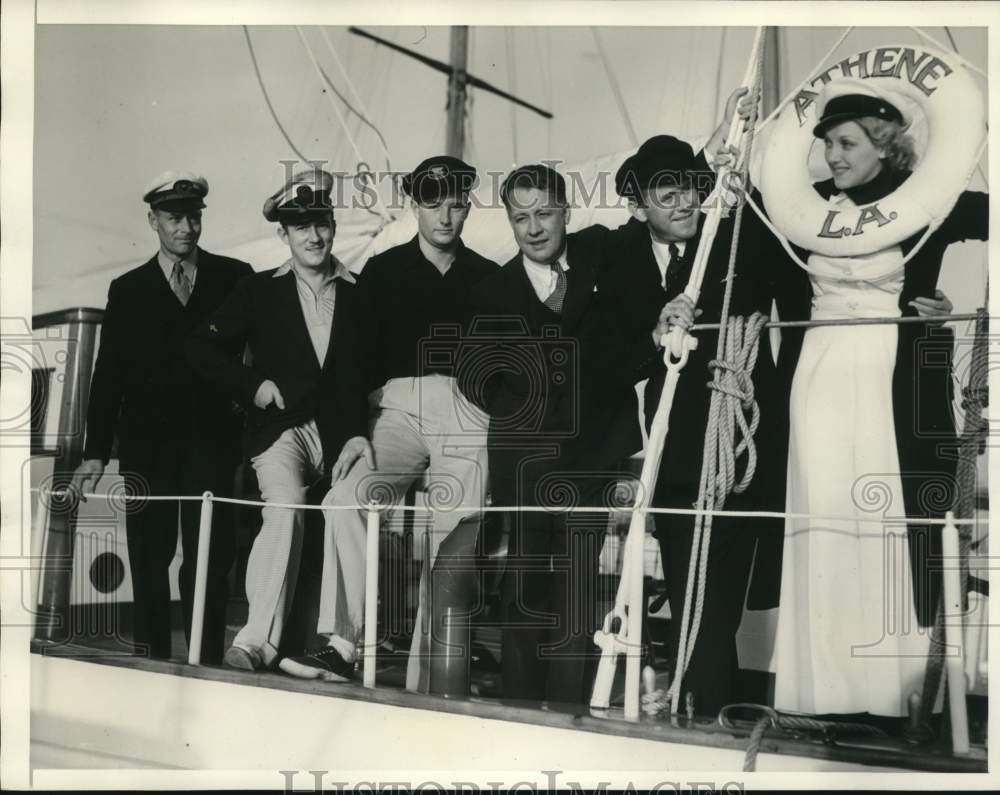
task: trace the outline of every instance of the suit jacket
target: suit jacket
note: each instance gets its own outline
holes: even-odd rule
[[[267,449],[285,430],[315,418],[320,435],[327,469],[331,466],[345,441],[355,436],[367,436],[367,387],[370,381],[366,364],[364,324],[371,313],[364,308],[356,285],[338,278],[331,336],[326,358],[321,367],[309,336],[298,295],[295,275],[290,270],[276,278],[276,268],[255,274],[243,281],[228,299],[188,337],[187,350],[192,366],[200,373],[249,409],[251,434],[248,454],[253,457]],[[264,380],[274,381],[282,395],[285,409],[272,405],[262,411],[254,405],[254,396]],[[253,364],[245,365],[239,356],[248,344]]]
[[[634,219],[605,236],[601,284],[611,296],[636,348],[644,353],[637,375],[648,379],[643,398],[647,428],[656,410],[666,374],[662,350],[656,347],[651,335],[663,305],[683,293],[691,273],[702,230],[702,221],[694,238],[688,240],[681,260],[670,263],[664,288],[646,225]],[[705,430],[711,397],[707,384],[714,378],[708,363],[716,357],[717,331],[697,332],[698,347],[691,352],[679,380],[670,417],[670,428],[660,468],[661,493],[675,496],[679,508],[698,490]],[[729,314],[747,316],[756,311],[769,315],[773,298],[788,316],[808,316],[808,282],[802,273],[788,272],[782,281],[776,280],[771,260],[774,254],[768,231],[754,225],[748,209],[744,216]],[[756,398],[762,410],[761,427],[755,439],[759,449],[764,444],[752,492],[773,505],[776,498],[762,481],[784,481],[784,452],[780,437],[782,427],[787,435],[787,387],[791,380],[775,367],[769,335],[764,333],[753,377]],[[732,217],[721,221],[710,255],[697,305],[702,312],[695,323],[718,323],[721,314],[730,247],[734,229]]]
[[[601,279],[629,330],[631,341],[644,358],[636,378],[648,378],[643,398],[647,430],[657,409],[666,374],[662,350],[657,348],[651,335],[663,305],[683,293],[690,276],[703,228],[703,219],[695,236],[687,242],[681,259],[670,263],[664,288],[646,225],[635,219],[607,234],[603,246]],[[679,379],[670,416],[668,436],[661,461],[654,505],[690,509],[697,499],[711,395],[708,385],[715,377],[708,364],[716,355],[718,332],[697,332],[698,347],[691,352]],[[777,367],[774,361],[769,333],[763,333],[752,379],[761,416],[754,440],[758,456],[754,478],[746,492],[728,497],[726,509],[783,510],[787,468],[788,404],[793,364],[801,339],[801,334],[782,337]],[[782,267],[787,257],[771,234],[747,207],[743,215],[729,315],[748,316],[757,310],[769,316],[773,299],[782,319],[808,319],[811,290],[804,271]],[[778,601],[783,523],[779,520],[756,520],[741,527],[740,532],[755,532],[759,545],[750,597],[752,607],[770,607]],[[735,227],[733,216],[721,220],[709,257],[697,307],[703,311],[696,323],[717,323],[721,315],[729,253]],[[672,521],[690,524],[690,517],[658,518],[658,525],[667,526]]]
[[[641,435],[629,407],[633,405],[632,363],[625,335],[611,304],[596,284],[600,233],[589,230],[567,236],[567,291],[561,316],[550,311],[538,298],[530,282],[520,254],[475,287],[471,294],[472,311],[467,321],[466,347],[459,359],[459,386],[467,397],[490,414],[491,475],[495,485],[513,473],[493,471],[495,466],[515,468],[523,464],[524,456],[547,445],[558,450],[549,463],[567,471],[613,468],[621,459],[641,448]]]
[[[242,417],[234,411],[229,397],[201,376],[186,361],[183,344],[188,332],[223,302],[240,280],[253,272],[246,262],[215,255],[199,249],[197,278],[188,305],[182,305],[172,291],[155,256],[144,264],[111,281],[101,333],[100,345],[91,385],[84,457],[109,461],[116,432],[119,440],[118,453],[123,469],[142,472],[162,440],[180,440],[203,452],[238,459]]]

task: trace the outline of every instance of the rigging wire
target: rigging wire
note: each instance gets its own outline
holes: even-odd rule
[[[921,28],[914,27],[909,28],[925,41],[929,42],[941,50],[947,49]],[[981,69],[973,64],[967,59],[955,50],[956,55],[958,55],[965,67],[979,75],[988,81],[988,75]]]
[[[691,120],[691,99],[694,92],[686,91],[680,103],[681,109],[680,128],[686,137],[692,133]],[[693,59],[689,58],[685,58],[684,68],[685,68],[683,81],[680,85],[687,86],[692,85],[692,79]]]
[[[989,267],[987,258],[984,255],[981,259],[981,283],[985,285],[986,300],[984,300],[984,305],[988,305],[989,273]],[[949,26],[944,26],[943,28],[950,44],[955,53],[961,56],[956,40]],[[957,386],[953,403],[959,404],[959,397],[962,393],[962,385],[959,381],[957,374],[953,372],[952,377],[953,381]],[[989,189],[989,183],[981,162],[978,161],[976,169],[979,176],[987,190]]]
[[[795,86],[793,90],[788,93],[766,117],[764,120],[758,123],[758,130],[771,122],[779,115],[786,105],[794,99],[798,94],[804,82]],[[828,51],[818,62],[816,66],[810,72],[810,74],[814,73],[818,68],[826,63],[850,34],[854,27],[847,27],[842,34],[835,42]]]
[[[655,130],[668,128],[672,125],[664,123],[663,110],[666,97],[671,84],[669,80],[661,80],[661,89],[659,98],[657,104],[657,108],[654,120]]]
[[[639,144],[638,138],[623,97],[622,92],[602,41],[599,29],[595,26],[591,26],[591,31],[600,56],[613,94],[632,146],[637,148]]]
[[[540,28],[536,27],[532,29],[535,49],[542,78],[542,92],[546,108],[552,108],[551,48],[542,44]],[[546,131],[546,156],[551,155],[551,148],[552,125],[551,120],[547,120]],[[546,38],[549,34],[550,29],[546,28]]]
[[[508,72],[508,89],[509,93],[517,95],[516,76],[515,49],[512,28],[508,26],[504,28],[507,74]],[[513,157],[513,163],[516,167],[519,162],[516,107],[513,103],[508,103]]]
[[[358,119],[373,130],[379,138],[382,148],[386,155],[386,166],[388,171],[392,171],[384,139],[379,129],[363,115],[356,110],[336,87],[322,65],[318,65],[319,71],[324,81],[331,90]]]
[[[951,45],[955,53],[961,56],[957,43],[949,27],[945,25],[944,30]],[[977,163],[977,172],[988,190],[989,186],[987,177],[981,163]]]
[[[355,140],[351,134],[343,115],[332,96],[324,90],[337,116],[343,130],[353,150],[360,168],[364,160]],[[323,71],[300,26],[296,26],[296,30],[309,58],[318,74],[322,79]],[[379,191],[375,188],[374,193],[378,201],[378,212],[367,205],[363,208],[370,213],[380,215],[387,221],[394,220],[386,207]]]
[[[545,30],[546,72],[546,87],[547,107],[554,109],[553,101],[554,97],[553,87],[554,83],[553,77],[552,56],[551,31],[551,27],[546,27]],[[550,118],[546,126],[547,134],[547,147],[546,151],[548,156],[552,157],[553,122]]]
[[[374,108],[379,111],[376,115],[382,118],[386,118],[387,96],[393,86],[391,79],[397,58],[376,58],[376,68],[370,76],[369,83],[372,87],[367,93]]]
[[[944,26],[944,30],[952,46],[953,50],[957,53],[960,52],[952,32],[948,26]]]
[[[273,106],[262,78],[255,52],[249,32],[248,27],[244,25],[242,27],[246,40],[257,81],[269,112],[274,122],[284,138],[286,142],[298,158],[304,162],[309,162],[309,160],[296,146],[283,126]]]
[[[722,27],[719,48],[719,55],[716,72],[716,76],[713,106],[713,118],[717,119],[721,117],[722,112],[722,108],[720,104],[722,95],[722,76],[724,59],[724,55],[726,51],[727,27]],[[663,85],[666,86],[666,80]]]
[[[369,112],[349,75],[324,27],[320,27],[320,31],[330,53],[361,110],[355,109],[352,105],[337,89],[323,70],[322,74],[327,83],[348,109],[352,112],[366,125],[374,132],[378,139],[386,159],[387,170],[391,171],[390,155],[386,141],[380,129],[368,118]]]

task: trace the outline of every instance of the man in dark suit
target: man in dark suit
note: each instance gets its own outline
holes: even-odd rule
[[[308,170],[296,174],[264,204],[265,219],[279,223],[278,235],[290,248],[290,258],[282,266],[249,277],[188,339],[188,356],[197,371],[249,408],[252,434],[249,451],[265,503],[304,503],[309,486],[337,467],[363,456],[374,465],[367,435],[367,404],[363,323],[370,313],[360,306],[354,276],[331,253],[336,228],[330,198],[334,178],[325,171]],[[277,662],[279,643],[296,584],[304,527],[303,510],[268,506],[262,510],[263,522],[249,556],[246,580],[249,618],[224,656],[226,665],[250,671],[271,667]],[[245,365],[234,355],[248,345],[253,364]]]
[[[207,489],[222,497],[231,495],[243,420],[225,395],[198,375],[184,359],[184,340],[189,331],[224,301],[239,280],[253,273],[248,263],[212,254],[197,247],[208,186],[204,178],[184,172],[166,172],[151,182],[144,192],[150,226],[159,238],[159,252],[147,262],[112,281],[90,393],[84,459],[74,475],[74,487],[83,492],[97,485],[111,454],[116,433],[120,466],[127,492],[133,495],[199,495]],[[155,501],[127,506],[126,527],[134,605],[133,636],[137,654],[166,659],[171,655],[170,589],[168,571],[177,546],[178,503]],[[222,661],[228,574],[235,552],[231,515],[217,508],[213,525],[201,660],[212,664]],[[179,579],[186,637],[190,639],[200,503],[184,501],[181,506],[183,558]]]
[[[697,156],[688,143],[666,135],[652,137],[622,164],[616,175],[616,190],[627,199],[632,219],[604,239],[602,284],[612,297],[640,357],[647,357],[640,374],[648,379],[643,396],[647,429],[658,405],[666,374],[659,339],[676,325],[687,329],[695,322],[719,322],[736,213],[721,220],[709,257],[696,310],[684,293],[701,238],[705,218],[698,205],[715,180],[707,159],[731,161],[736,151],[721,149],[722,135],[718,133]],[[703,617],[681,692],[691,694],[698,714],[713,715],[733,698],[738,664],[735,637],[745,605],[760,610],[778,606],[784,520],[714,517]],[[754,439],[757,451],[756,472],[746,492],[727,497],[725,510],[783,511],[787,470],[788,404],[795,362],[803,337],[802,329],[784,329],[777,358],[772,351],[770,334],[763,334],[752,378],[761,419]],[[708,364],[716,355],[718,332],[707,330],[697,332],[698,347],[691,352],[677,385],[654,501],[656,507],[691,508],[697,500],[711,393],[705,385],[715,377]],[[781,320],[809,320],[812,292],[806,272],[792,264],[777,239],[748,207],[743,211],[730,316],[771,313],[772,301]],[[655,521],[672,614],[667,653],[676,658],[695,518],[682,515],[656,514]],[[745,92],[735,92],[726,110],[747,117],[750,104],[736,102]],[[947,314],[947,301],[923,300],[927,313]]]
[[[641,437],[629,396],[634,386],[618,320],[596,285],[600,237],[606,230],[595,228],[573,236],[565,233],[570,214],[564,177],[544,165],[530,165],[515,170],[506,178],[500,193],[521,253],[472,291],[472,313],[458,380],[465,394],[491,415],[488,446],[493,505],[507,506],[559,506],[608,504],[617,476],[616,462],[641,448]],[[607,528],[607,514],[514,512],[503,584],[504,621],[502,645],[503,694],[507,698],[583,703],[588,699],[596,657],[592,637],[597,625],[596,592],[599,554]]]
[[[719,322],[735,218],[723,218],[711,249],[696,311],[685,293],[705,221],[696,184],[709,189],[715,180],[703,153],[696,156],[690,144],[665,134],[648,139],[616,173],[616,191],[627,200],[632,220],[607,236],[601,284],[614,299],[638,351],[646,355],[644,409],[647,430],[658,406],[666,374],[659,339],[674,326]],[[731,699],[737,668],[735,634],[741,619],[756,547],[759,571],[780,556],[782,523],[777,520],[740,520],[715,516],[710,546],[706,595],[700,632],[684,679],[682,694],[692,693],[696,712],[712,716]],[[715,377],[708,364],[716,355],[718,331],[701,331],[678,381],[653,503],[655,507],[692,508],[698,499],[704,440],[711,398],[707,383]],[[783,511],[787,436],[787,406],[790,378],[780,376],[773,360],[769,334],[762,334],[753,380],[761,418],[755,439],[758,456],[754,478],[745,493],[729,495],[725,509]],[[743,215],[730,316],[748,316],[756,311],[769,316],[774,298],[784,319],[808,318],[809,286],[804,272],[792,268],[781,285],[773,280],[774,261],[785,256],[778,243],[747,209]],[[695,519],[688,515],[656,514],[655,521],[671,611],[668,653],[676,658]],[[767,606],[775,605],[780,581],[776,566],[768,565],[761,601]]]

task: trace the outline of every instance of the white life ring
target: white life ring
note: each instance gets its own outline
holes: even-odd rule
[[[976,166],[986,139],[986,110],[981,91],[959,56],[921,45],[891,45],[866,50],[846,58],[805,81],[770,124],[754,177],[761,191],[768,216],[778,230],[794,244],[814,253],[840,257],[868,254],[899,243],[927,227],[936,228],[949,213]],[[807,163],[814,140],[812,130],[817,122],[815,98],[826,81],[846,76],[876,81],[882,89],[900,93],[920,107],[927,122],[927,147],[906,182],[894,192],[872,204],[835,208],[814,190]]]

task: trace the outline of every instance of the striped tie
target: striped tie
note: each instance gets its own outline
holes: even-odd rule
[[[567,283],[566,276],[559,262],[557,261],[549,265],[556,275],[556,283],[553,292],[547,297],[543,303],[551,310],[557,314],[561,314],[565,298],[567,287]]]
[[[182,304],[186,306],[190,298],[192,290],[189,280],[183,269],[181,262],[178,261],[174,263],[170,279],[170,285],[172,290]]]

